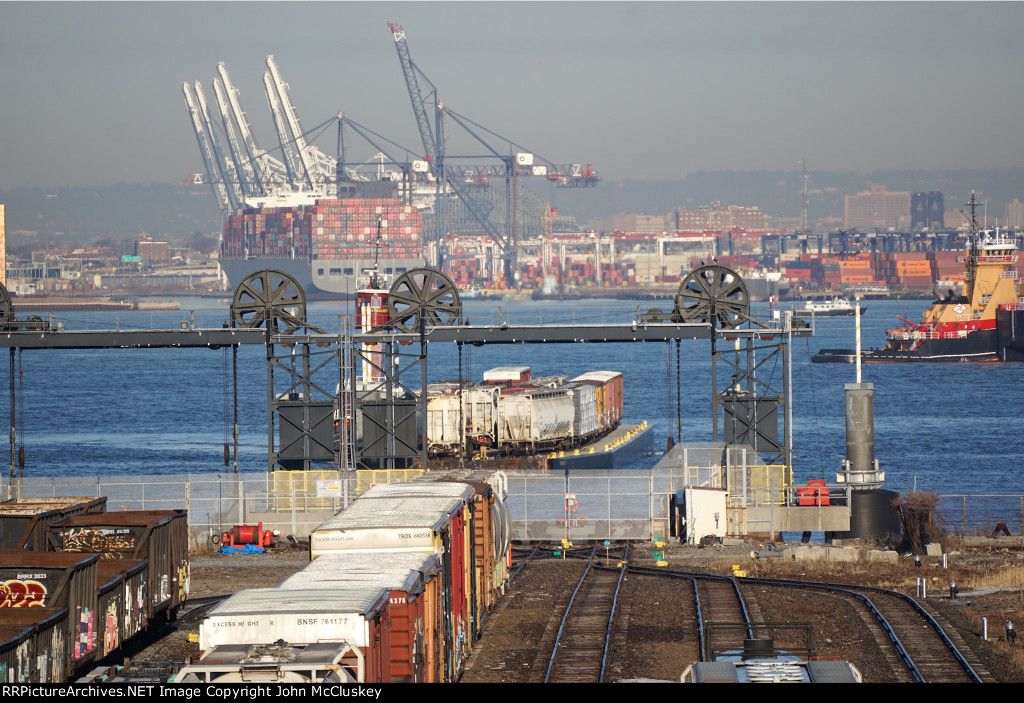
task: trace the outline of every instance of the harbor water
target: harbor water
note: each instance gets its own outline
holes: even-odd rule
[[[25,448],[24,477],[139,476],[224,473],[224,444],[230,444],[234,402],[230,349],[117,349],[113,350],[26,350],[15,358],[17,446]],[[1018,424],[1024,415],[1024,364],[874,364],[863,367],[863,381],[874,383],[875,454],[886,474],[886,487],[894,491],[926,490],[945,494],[1016,494],[1024,492],[1020,477],[1024,440]],[[427,368],[430,381],[462,377],[480,382],[484,370],[503,365],[530,365],[534,375],[575,375],[595,369],[625,373],[625,423],[647,422],[653,428],[655,449],[663,452],[668,439],[702,443],[712,440],[710,342],[659,343],[464,346],[460,358],[455,344],[431,344]],[[853,346],[854,318],[817,318],[815,337],[793,340],[793,441],[795,481],[823,478],[832,483],[845,453],[844,383],[855,381],[851,364],[810,364],[810,357],[820,348]],[[515,324],[627,323],[652,307],[671,308],[671,302],[586,301],[504,302],[464,300],[465,317],[474,325],[502,321]],[[238,353],[239,468],[244,472],[263,472],[267,465],[267,351],[261,346],[242,346]],[[220,326],[227,320],[229,300],[184,299],[181,312],[58,315],[67,328],[175,328],[191,318],[196,326]],[[897,314],[916,322],[929,301],[866,301],[861,333],[865,347],[884,345],[885,329],[902,325]],[[338,330],[337,316],[351,314],[351,303],[318,302],[309,305],[309,319],[328,330]],[[781,356],[758,369],[759,377],[781,391],[784,370]],[[0,410],[9,408],[9,378],[0,379]],[[767,305],[755,306],[754,317],[768,318]],[[637,468],[653,467],[657,453]]]

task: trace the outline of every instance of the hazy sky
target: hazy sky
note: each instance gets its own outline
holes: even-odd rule
[[[1024,166],[1021,135],[1024,112],[1024,3],[525,2],[100,3],[0,2],[0,187],[180,182],[187,173],[204,171],[182,94],[182,82],[202,81],[211,110],[216,110],[210,81],[224,60],[262,147],[275,143],[262,81],[266,54],[274,54],[306,130],[343,111],[355,120],[407,146],[419,148],[418,134],[388,21],[404,24],[411,55],[451,108],[557,162],[592,162],[606,179],[673,180],[699,170],[795,169],[803,157],[812,171]],[[335,151],[336,129],[331,126],[318,144],[330,154]],[[477,150],[453,135],[449,152]]]

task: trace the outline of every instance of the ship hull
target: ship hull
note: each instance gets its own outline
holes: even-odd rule
[[[944,339],[924,340],[914,351],[903,351],[886,348],[878,350],[861,350],[861,363],[901,363],[905,362],[936,363],[1001,361],[997,329],[976,331],[961,339]],[[810,360],[815,363],[854,363],[856,359],[856,351],[849,349],[822,349]]]
[[[1000,309],[997,314],[994,328],[972,331],[964,337],[922,340],[919,346],[912,351],[902,351],[889,348],[861,351],[861,363],[895,363],[908,362],[941,363],[964,362],[1024,362],[1024,309]],[[849,349],[822,349],[810,360],[815,363],[855,363],[856,351]]]
[[[231,288],[235,288],[244,279],[257,271],[267,269],[279,270],[295,279],[305,294],[307,300],[344,300],[353,299],[357,290],[366,283],[360,277],[362,272],[374,268],[374,258],[344,259],[319,259],[315,260],[280,258],[251,258],[245,259],[222,259],[220,264]],[[418,258],[389,258],[378,263],[381,271],[391,277],[425,265],[423,260]]]

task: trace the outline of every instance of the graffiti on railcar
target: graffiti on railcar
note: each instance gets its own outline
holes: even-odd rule
[[[45,585],[35,578],[20,577],[0,582],[0,608],[29,607],[44,607],[48,589]]]
[[[82,528],[67,528],[62,535],[63,541],[62,550],[69,552],[97,552],[109,554],[113,558],[119,558],[121,552],[133,552],[136,546],[136,537],[130,528],[80,527]]]

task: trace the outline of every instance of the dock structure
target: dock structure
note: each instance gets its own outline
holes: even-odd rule
[[[725,441],[750,441],[758,452],[774,453],[789,470],[791,452],[789,343],[793,337],[812,336],[815,328],[787,311],[766,322],[750,318],[749,296],[739,275],[718,265],[699,268],[683,280],[672,311],[638,310],[627,323],[518,324],[502,321],[500,310],[497,323],[472,325],[464,319],[456,287],[443,273],[426,269],[406,273],[388,290],[373,291],[405,302],[403,307],[384,302],[387,322],[354,331],[341,319],[337,333],[318,328],[306,320],[305,294],[295,281],[281,271],[259,271],[239,283],[228,319],[217,326],[200,327],[184,320],[177,329],[88,330],[68,329],[57,318],[16,320],[11,299],[0,286],[0,345],[11,353],[11,424],[14,428],[15,351],[24,349],[231,348],[235,353],[235,468],[237,472],[237,349],[241,344],[267,347],[268,471],[310,469],[320,461],[346,469],[394,469],[428,465],[426,443],[417,441],[413,419],[419,411],[426,418],[426,393],[416,399],[415,383],[427,388],[427,350],[431,341],[461,345],[677,342],[677,358],[680,340],[709,339],[712,353],[712,413],[717,443],[719,415],[723,411],[729,428],[723,427]],[[771,389],[755,376],[754,349],[782,352],[786,371],[781,389]],[[778,416],[763,416],[759,408],[784,405],[784,439],[778,439]],[[730,367],[728,389],[718,388],[714,368],[719,359]],[[15,476],[16,455],[12,430],[11,477]],[[363,442],[357,441],[357,417],[363,420]]]

